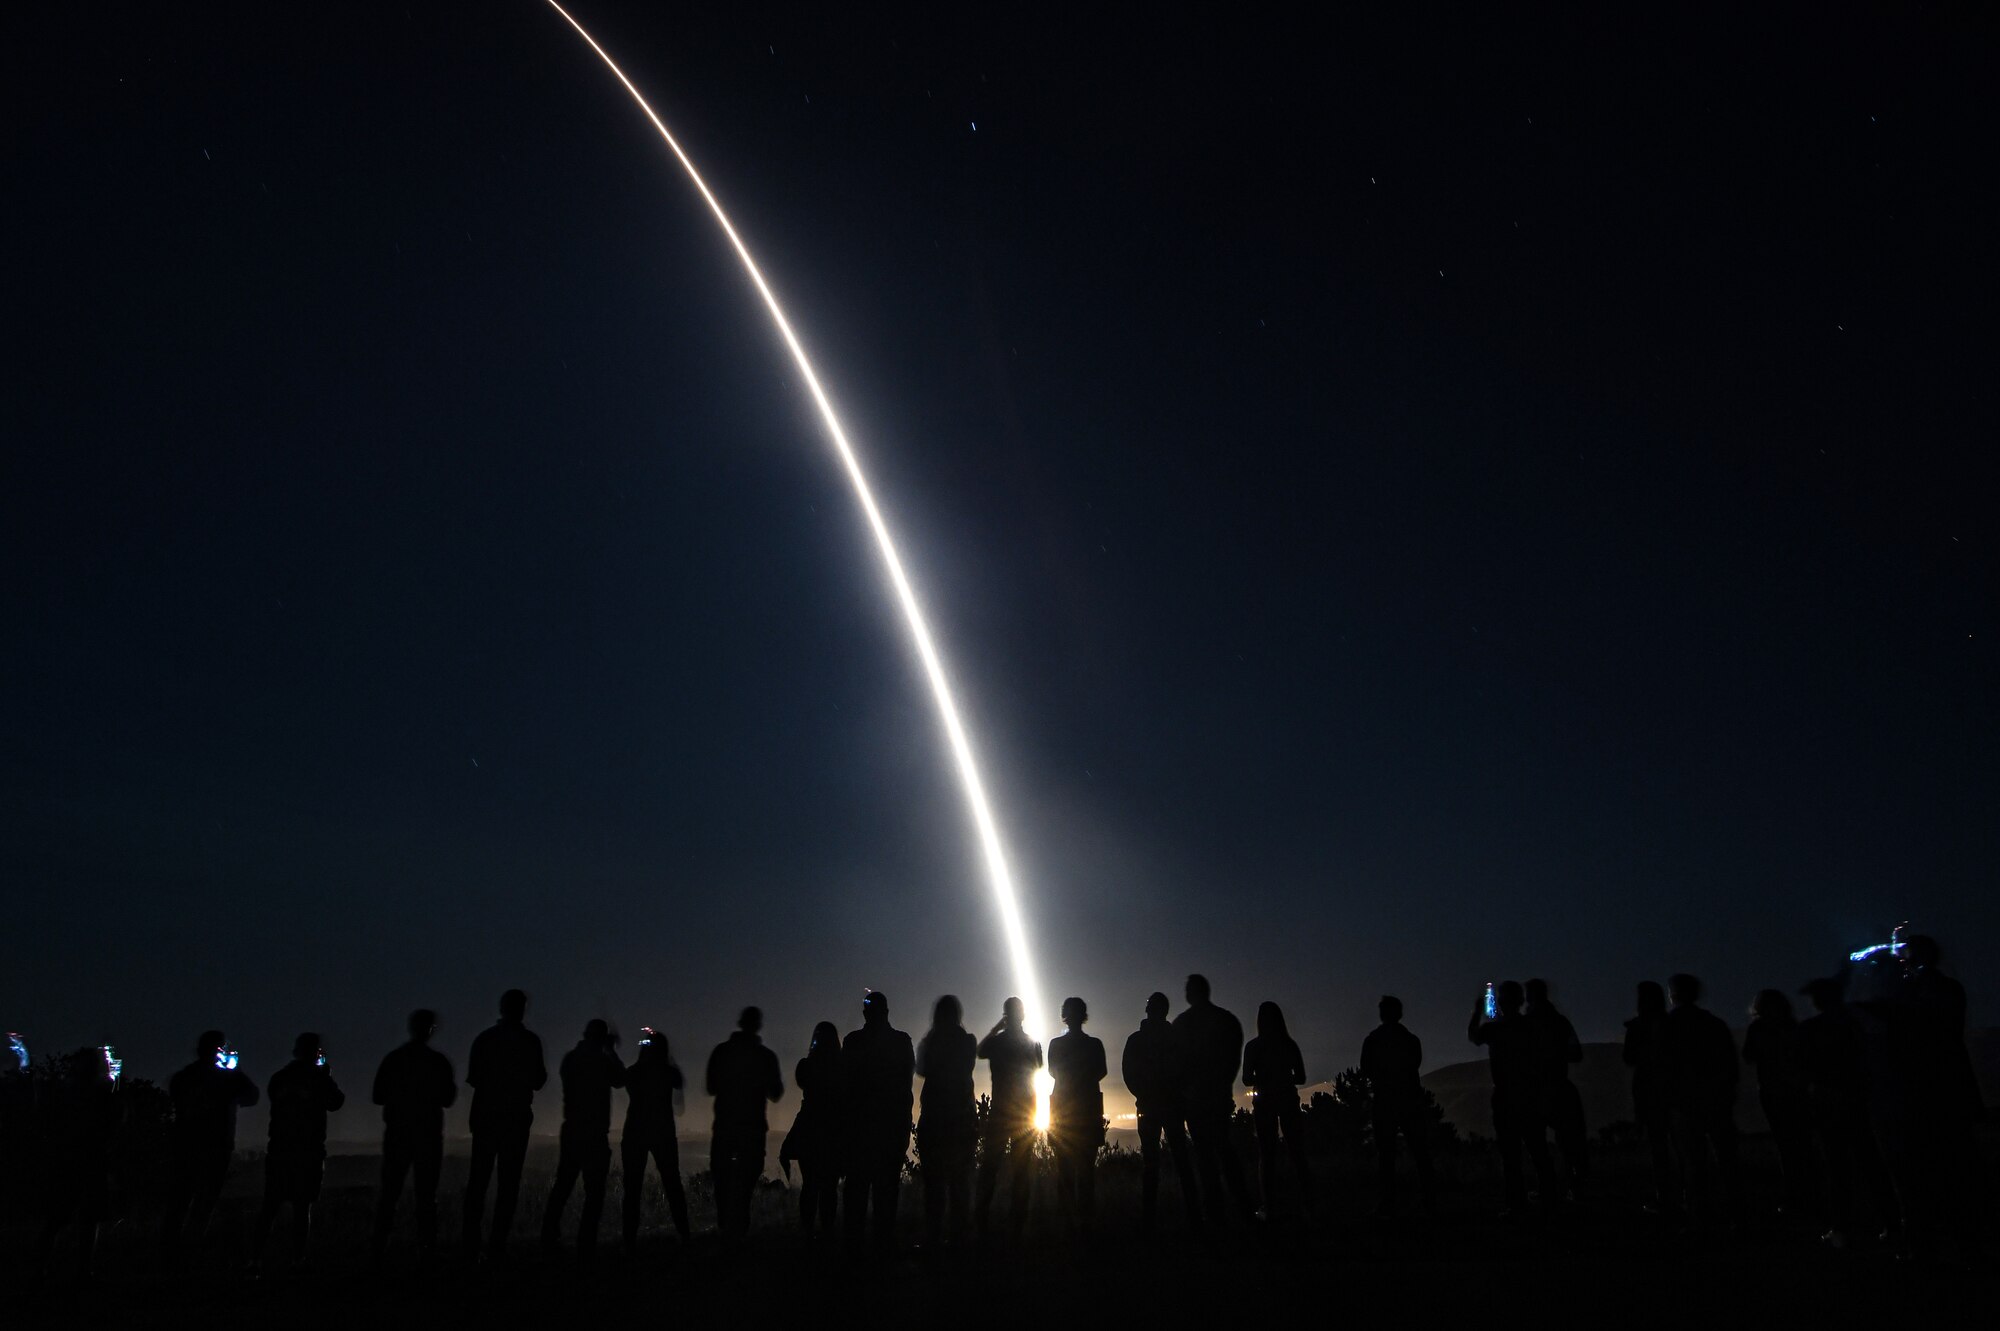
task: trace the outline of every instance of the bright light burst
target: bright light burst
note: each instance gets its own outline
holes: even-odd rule
[[[662,138],[707,205],[753,283],[817,407],[828,436],[836,448],[875,540],[924,670],[949,743],[981,847],[1025,1013],[1025,1027],[1031,1034],[1042,1030],[1039,987],[1028,946],[1019,899],[975,758],[939,653],[888,528],[843,427],[801,343],[747,247],[689,157],[640,92],[609,55],[557,0],[546,1],[579,34],[620,82]],[[1037,1125],[1047,1125],[1047,1075],[1038,1078]]]

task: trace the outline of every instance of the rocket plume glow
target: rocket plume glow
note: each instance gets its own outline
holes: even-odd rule
[[[1028,946],[1019,899],[975,758],[940,656],[889,531],[859,461],[802,344],[740,235],[689,157],[652,107],[610,56],[557,0],[546,1],[596,53],[651,123],[696,188],[728,240],[764,304],[820,414],[824,427],[840,458],[876,542],[924,670],[949,743],[981,847],[1030,1033],[1042,1031],[1039,985]]]

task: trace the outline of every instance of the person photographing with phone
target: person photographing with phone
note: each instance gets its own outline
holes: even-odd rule
[[[257,1104],[259,1093],[254,1081],[237,1067],[238,1057],[220,1030],[208,1030],[199,1037],[192,1062],[174,1074],[168,1085],[174,1109],[170,1139],[168,1188],[160,1235],[162,1257],[169,1260],[177,1257],[185,1233],[191,1229],[197,1242],[205,1232],[213,1207],[225,1181],[234,1147],[237,1109]]]

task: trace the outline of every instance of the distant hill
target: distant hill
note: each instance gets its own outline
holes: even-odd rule
[[[1622,1047],[1614,1043],[1585,1044],[1583,1063],[1571,1069],[1571,1077],[1581,1093],[1591,1134],[1610,1122],[1632,1119],[1628,1071],[1622,1063]],[[1491,1083],[1485,1059],[1441,1066],[1421,1079],[1443,1108],[1445,1116],[1463,1132],[1492,1136],[1490,1101]],[[1985,1102],[1989,1109],[2000,1108],[2000,1029],[1988,1028],[1968,1032],[1968,1045]],[[1768,1128],[1758,1105],[1753,1074],[1747,1067],[1737,1103],[1737,1126],[1744,1132],[1763,1132]]]

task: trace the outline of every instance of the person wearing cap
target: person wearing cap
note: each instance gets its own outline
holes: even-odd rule
[[[595,1017],[586,1024],[579,1043],[563,1057],[559,1070],[563,1099],[563,1114],[556,1176],[544,1211],[542,1242],[545,1251],[557,1247],[561,1219],[570,1193],[580,1178],[584,1189],[577,1239],[578,1259],[588,1261],[594,1254],[611,1156],[608,1138],[613,1089],[626,1085],[626,1069],[614,1050],[615,1041],[605,1020]]]
[[[863,1024],[843,1040],[840,1059],[845,1133],[844,1223],[847,1242],[858,1245],[866,1233],[878,1248],[888,1246],[894,1239],[902,1170],[906,1162],[912,1129],[915,1052],[909,1035],[889,1025],[889,1001],[882,991],[870,990],[862,1003]]]
[[[269,1122],[262,1210],[253,1237],[252,1269],[259,1267],[269,1235],[281,1207],[291,1205],[293,1262],[304,1260],[309,1239],[313,1208],[319,1196],[323,1179],[329,1113],[342,1109],[346,1097],[332,1077],[318,1033],[306,1032],[295,1038],[291,1060],[273,1074],[268,1084]]]

